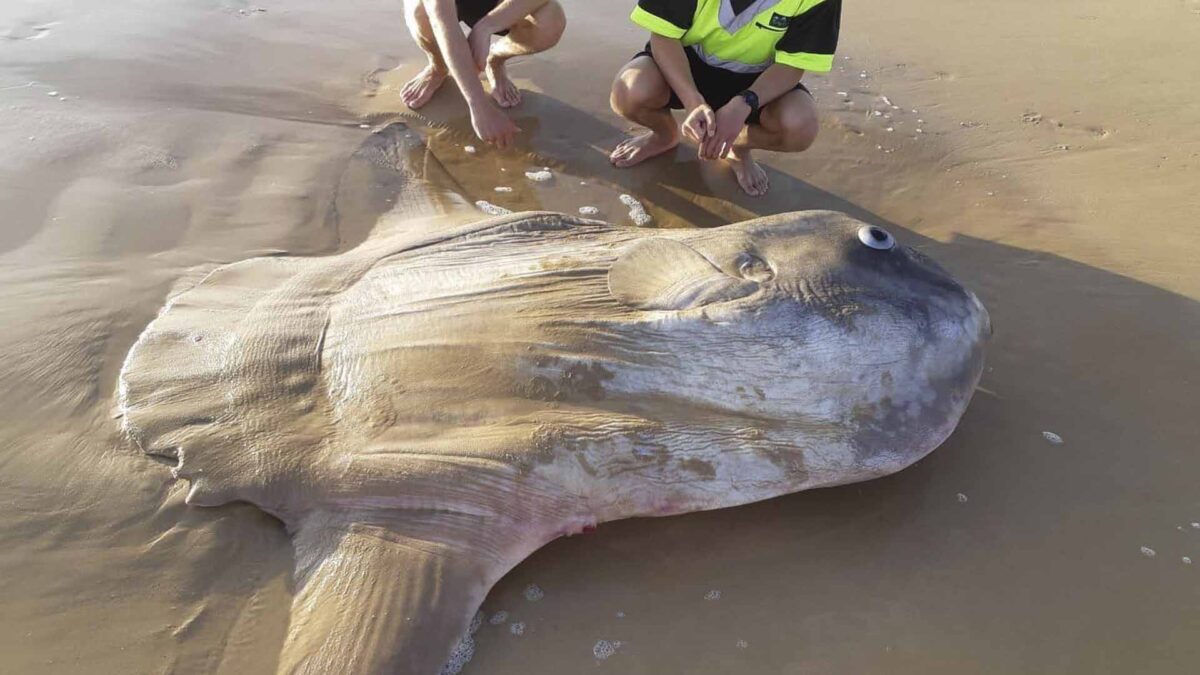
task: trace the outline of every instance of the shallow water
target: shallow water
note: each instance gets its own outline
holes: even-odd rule
[[[410,122],[466,196],[512,209],[597,207],[600,218],[627,223],[626,193],[642,201],[658,226],[713,225],[784,210],[834,208],[882,225],[939,260],[982,295],[996,329],[982,386],[956,435],[926,460],[893,478],[717,512],[606,524],[595,533],[556,541],[501,580],[482,609],[507,620],[482,624],[467,673],[575,672],[586,668],[626,673],[828,672],[1189,673],[1200,654],[1197,571],[1200,505],[1195,486],[1199,433],[1190,396],[1200,364],[1200,277],[1194,270],[1198,167],[1196,75],[1200,22],[1183,2],[1128,17],[1117,3],[1063,2],[1030,26],[1024,8],[920,0],[901,9],[872,2],[848,7],[840,68],[813,85],[825,117],[821,140],[802,158],[770,158],[772,194],[760,201],[739,196],[727,173],[678,150],[674,158],[626,172],[610,168],[603,155],[625,128],[605,107],[606,82],[642,39],[615,9],[567,1],[572,26],[561,48],[513,68],[528,96],[516,117],[528,142],[517,152],[499,154],[470,139],[462,101],[448,91]],[[123,2],[101,8],[82,0],[8,1],[0,10],[0,305],[5,331],[0,367],[0,672],[270,673],[284,635],[291,592],[291,548],[279,523],[248,506],[188,508],[166,469],[127,446],[114,418],[116,372],[134,339],[170,295],[219,264],[273,252],[328,254],[361,242],[386,204],[388,188],[347,170],[349,158],[373,131],[405,115],[393,94],[417,65],[394,3]],[[1129,63],[1144,52],[1152,83],[1135,78]],[[523,174],[545,167],[553,180],[534,183]],[[347,193],[357,194],[354,210],[332,208]],[[1105,46],[1100,73],[1084,58]]]

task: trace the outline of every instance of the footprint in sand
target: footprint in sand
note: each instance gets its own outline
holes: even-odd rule
[[[225,0],[219,4],[222,10],[233,13],[241,17],[254,16],[260,14],[265,14],[268,10],[262,7],[250,3],[245,0]]]
[[[1056,133],[1077,134],[1085,134],[1097,140],[1102,140],[1111,136],[1113,132],[1105,127],[1092,125],[1078,126],[1053,118],[1047,118],[1037,111],[1028,111],[1020,117],[1025,124],[1040,125],[1045,122],[1050,130]],[[1056,146],[1056,149],[1063,150],[1069,149],[1069,145],[1063,144]]]
[[[17,41],[18,40],[33,40],[40,39],[48,35],[53,27],[58,25],[58,22],[52,22],[41,24],[37,24],[27,21],[23,21],[12,27],[7,30],[0,29],[0,36],[7,40]]]

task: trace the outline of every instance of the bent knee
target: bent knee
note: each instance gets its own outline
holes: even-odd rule
[[[783,111],[779,118],[779,124],[782,137],[783,150],[790,152],[802,152],[810,148],[815,141],[819,132],[819,122],[816,112],[810,104]]]
[[[527,48],[534,53],[547,50],[558,44],[566,28],[566,14],[556,0],[552,0],[531,15],[523,19],[510,28],[510,37]]]
[[[613,110],[619,113],[627,113],[640,109],[665,107],[669,100],[670,93],[661,77],[646,72],[637,68],[627,68],[619,72],[613,83],[610,100]]]
[[[567,21],[565,12],[559,3],[555,0],[551,0],[536,13],[535,17],[541,38],[546,44],[544,48],[548,49],[558,43],[566,29]]]

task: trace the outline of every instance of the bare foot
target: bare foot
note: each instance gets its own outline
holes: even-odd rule
[[[426,104],[447,78],[447,71],[432,64],[427,66],[404,86],[401,91],[401,97],[404,103],[411,109],[415,110]]]
[[[669,151],[676,147],[679,142],[678,132],[674,132],[669,136],[665,136],[649,131],[642,134],[628,138],[618,145],[610,155],[610,162],[619,168],[627,168]]]
[[[521,93],[514,83],[508,78],[505,64],[503,60],[489,58],[485,73],[492,89],[491,95],[501,108],[512,108],[521,103]]]
[[[727,160],[734,172],[739,185],[749,196],[761,196],[767,193],[769,189],[769,178],[764,169],[756,162],[752,158],[749,150],[744,150],[740,152],[730,152]]]

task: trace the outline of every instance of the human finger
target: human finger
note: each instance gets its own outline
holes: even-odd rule
[[[709,107],[705,107],[703,111],[703,117],[705,124],[704,128],[706,137],[711,137],[716,133],[717,127],[715,112]]]

